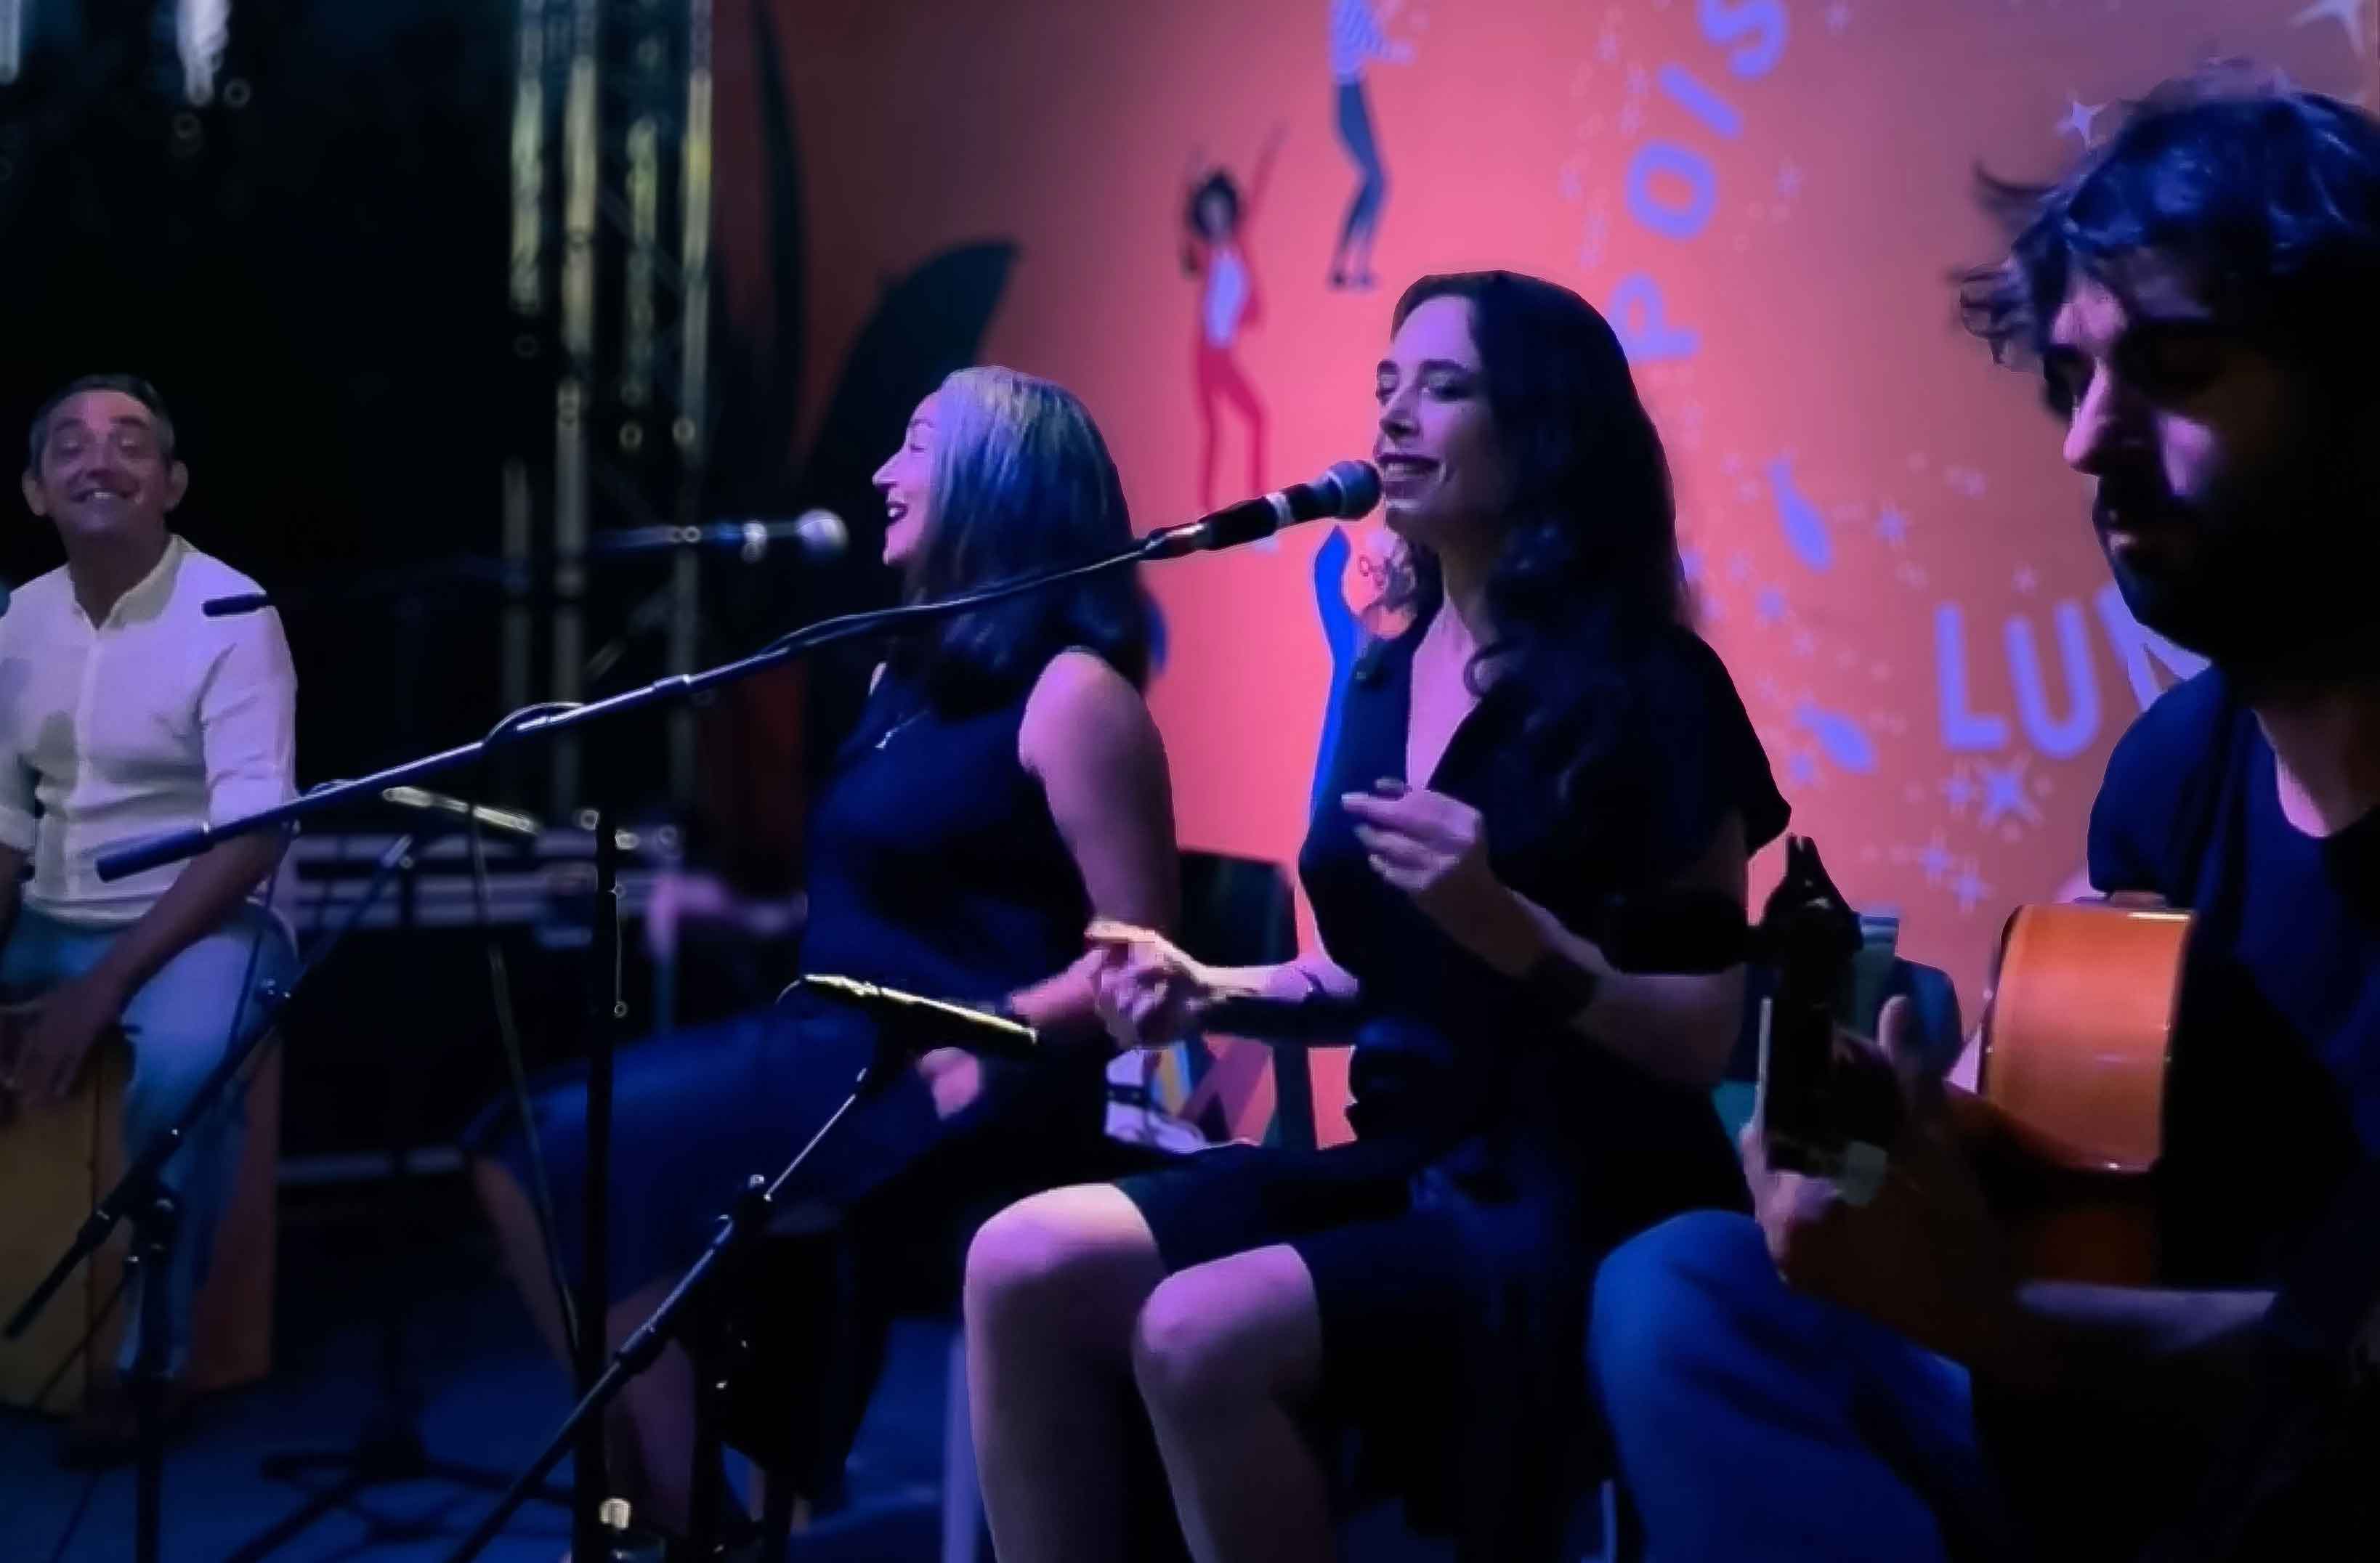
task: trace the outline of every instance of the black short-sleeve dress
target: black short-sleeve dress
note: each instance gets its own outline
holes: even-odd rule
[[[1277,1242],[1293,1245],[1314,1278],[1324,1331],[1326,1416],[1356,1431],[1367,1482],[1402,1493],[1416,1523],[1461,1535],[1466,1556],[1516,1559],[1547,1554],[1558,1539],[1561,1474],[1584,1418],[1576,1347],[1586,1282],[1599,1255],[1632,1233],[1684,1208],[1746,1206],[1739,1164],[1705,1090],[1659,1081],[1555,1021],[1372,873],[1338,796],[1402,774],[1414,660],[1427,621],[1370,650],[1343,694],[1339,731],[1298,866],[1325,947],[1362,985],[1351,1071],[1353,1143],[1315,1151],[1230,1146],[1119,1183],[1148,1220],[1170,1271]],[[1724,666],[1700,637],[1682,628],[1662,634],[1621,672],[1629,714],[1566,805],[1558,780],[1577,755],[1537,735],[1578,726],[1540,721],[1517,678],[1494,685],[1457,729],[1427,785],[1480,809],[1497,878],[1609,949],[1614,903],[1663,887],[1703,854],[1728,813],[1739,813],[1755,849],[1781,832],[1789,811]]]

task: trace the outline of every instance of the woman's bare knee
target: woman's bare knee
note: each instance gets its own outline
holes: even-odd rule
[[[1231,1412],[1262,1399],[1294,1404],[1307,1398],[1318,1377],[1320,1359],[1319,1322],[1311,1278],[1293,1250],[1280,1246],[1236,1255],[1176,1274],[1156,1288],[1141,1309],[1131,1336],[1135,1378],[1152,1414],[1177,1424]]]
[[[1136,1206],[1112,1185],[1082,1185],[1037,1194],[1002,1211],[981,1228],[968,1250],[965,1285],[965,1309],[972,1325],[1004,1338],[1017,1333],[1124,1347],[1134,1313],[1163,1276],[1154,1239]]]

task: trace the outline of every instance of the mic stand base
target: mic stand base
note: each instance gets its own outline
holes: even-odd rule
[[[314,1490],[304,1504],[225,1558],[225,1563],[261,1563],[334,1513],[347,1512],[359,1521],[366,1533],[356,1547],[363,1551],[431,1540],[448,1528],[438,1515],[416,1519],[378,1515],[358,1503],[362,1495],[381,1485],[426,1481],[492,1496],[508,1491],[512,1480],[503,1472],[431,1457],[419,1433],[409,1425],[382,1420],[364,1429],[353,1449],[340,1451],[298,1451],[267,1458],[261,1467],[267,1478]],[[549,1484],[532,1489],[526,1497],[567,1509],[571,1495]],[[317,1488],[310,1477],[320,1472],[345,1472],[330,1484]]]

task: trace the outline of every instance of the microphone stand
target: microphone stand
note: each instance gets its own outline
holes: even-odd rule
[[[469,1563],[492,1542],[571,1447],[601,1426],[602,1412],[630,1381],[649,1368],[714,1286],[732,1287],[747,1268],[753,1247],[808,1160],[860,1102],[880,1088],[908,1056],[920,1033],[905,1020],[888,1016],[878,1025],[873,1055],[856,1078],[852,1090],[772,1180],[753,1174],[707,1247],[654,1311],[622,1342],[536,1458],[448,1557],[445,1563]],[[716,1557],[718,1518],[723,1496],[720,1477],[715,1392],[709,1384],[726,1371],[724,1363],[698,1362],[698,1387],[694,1478],[687,1554],[701,1560]],[[739,1349],[712,1306],[704,1309],[712,1349],[720,1356]],[[761,1539],[764,1563],[783,1563],[790,1537],[773,1529]],[[835,989],[797,982],[787,992],[806,988],[832,1000],[844,1000]]]
[[[1272,527],[1240,525],[1220,532],[1202,522],[1157,531],[1123,549],[1084,563],[1014,577],[958,596],[830,618],[791,632],[750,656],[692,673],[674,674],[601,700],[567,706],[531,705],[506,716],[483,738],[329,786],[255,814],[102,854],[94,866],[104,882],[198,855],[222,842],[375,797],[385,789],[418,782],[529,744],[559,740],[618,717],[679,705],[826,646],[954,617],[981,607],[1152,561],[1269,534]],[[619,967],[616,829],[610,799],[598,795],[595,824],[597,881],[588,977],[588,1121],[584,1197],[589,1239],[577,1306],[581,1331],[577,1363],[583,1407],[608,1399],[659,1346],[630,1366],[623,1356],[602,1368],[602,1323],[608,1309],[607,1262],[609,1158],[613,1059],[626,1012]],[[602,1421],[575,1412],[570,1428],[580,1443],[574,1469],[573,1557],[600,1557],[599,1510],[604,1481]],[[500,1506],[491,1524],[501,1526],[529,1488],[526,1477]],[[472,1557],[496,1532],[485,1524],[456,1558]],[[533,1472],[540,1478],[560,1457],[553,1449]]]
[[[397,1296],[383,1287],[379,1307],[379,1380],[376,1402],[363,1413],[354,1443],[343,1448],[285,1452],[265,1457],[261,1469],[266,1477],[292,1484],[306,1495],[298,1505],[226,1557],[224,1563],[261,1563],[335,1511],[349,1510],[364,1525],[368,1545],[424,1538],[439,1528],[437,1520],[393,1519],[358,1501],[370,1488],[391,1483],[430,1480],[490,1495],[505,1490],[507,1475],[433,1455],[419,1427],[420,1390],[407,1384],[404,1310]],[[366,915],[392,881],[397,887],[397,931],[407,936],[416,931],[419,893],[417,843],[437,831],[474,829],[473,820],[440,812],[378,857],[359,893],[346,910],[343,929]],[[393,1093],[382,1123],[388,1158],[387,1182],[375,1201],[381,1249],[395,1253],[400,1241],[404,1195],[414,1143],[414,1108]],[[567,1509],[569,1494],[548,1486],[531,1496]],[[315,1480],[315,1472],[330,1472],[329,1481]]]
[[[345,918],[308,954],[287,986],[261,985],[255,991],[261,1015],[235,1041],[169,1125],[151,1137],[120,1179],[88,1215],[67,1249],[0,1330],[8,1340],[19,1339],[79,1265],[104,1243],[119,1221],[130,1220],[134,1235],[128,1261],[141,1290],[134,1361],[126,1381],[135,1412],[137,1460],[135,1557],[139,1563],[158,1563],[162,1523],[163,1401],[166,1383],[167,1311],[158,1289],[170,1266],[182,1213],[178,1196],[162,1181],[162,1170],[273,1031],[273,1023],[308,976],[350,932],[413,846],[416,837],[408,833],[381,856],[366,891]],[[78,1351],[89,1349],[94,1337],[87,1334]]]

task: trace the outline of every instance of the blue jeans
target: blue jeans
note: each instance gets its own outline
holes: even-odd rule
[[[296,953],[285,927],[262,908],[250,904],[171,959],[128,1002],[120,1019],[133,1055],[122,1130],[128,1161],[176,1119],[235,1039],[264,1019],[251,986],[242,1005],[242,986],[254,953],[254,983],[287,984],[296,967]],[[169,1373],[178,1375],[188,1359],[193,1298],[206,1273],[212,1240],[233,1185],[245,1123],[245,1094],[233,1088],[203,1120],[164,1169],[164,1181],[181,1196],[182,1214],[164,1288]],[[67,924],[28,908],[21,911],[0,960],[0,989],[15,1000],[38,995],[87,973],[102,959],[122,928]],[[142,1309],[156,1304],[145,1284],[130,1294],[119,1366],[128,1371],[135,1356]],[[239,1009],[239,1032],[232,1030],[235,1009]]]
[[[1674,1218],[1621,1246],[1605,1260],[1595,1283],[1588,1346],[1591,1378],[1613,1440],[1623,1484],[1642,1521],[1649,1563],[1778,1559],[1828,1563],[1923,1563],[1972,1554],[2007,1556],[2011,1529],[2007,1508],[1980,1449],[1966,1372],[1864,1317],[1789,1290],[1776,1272],[1757,1225],[1742,1215],[1701,1211]]]

